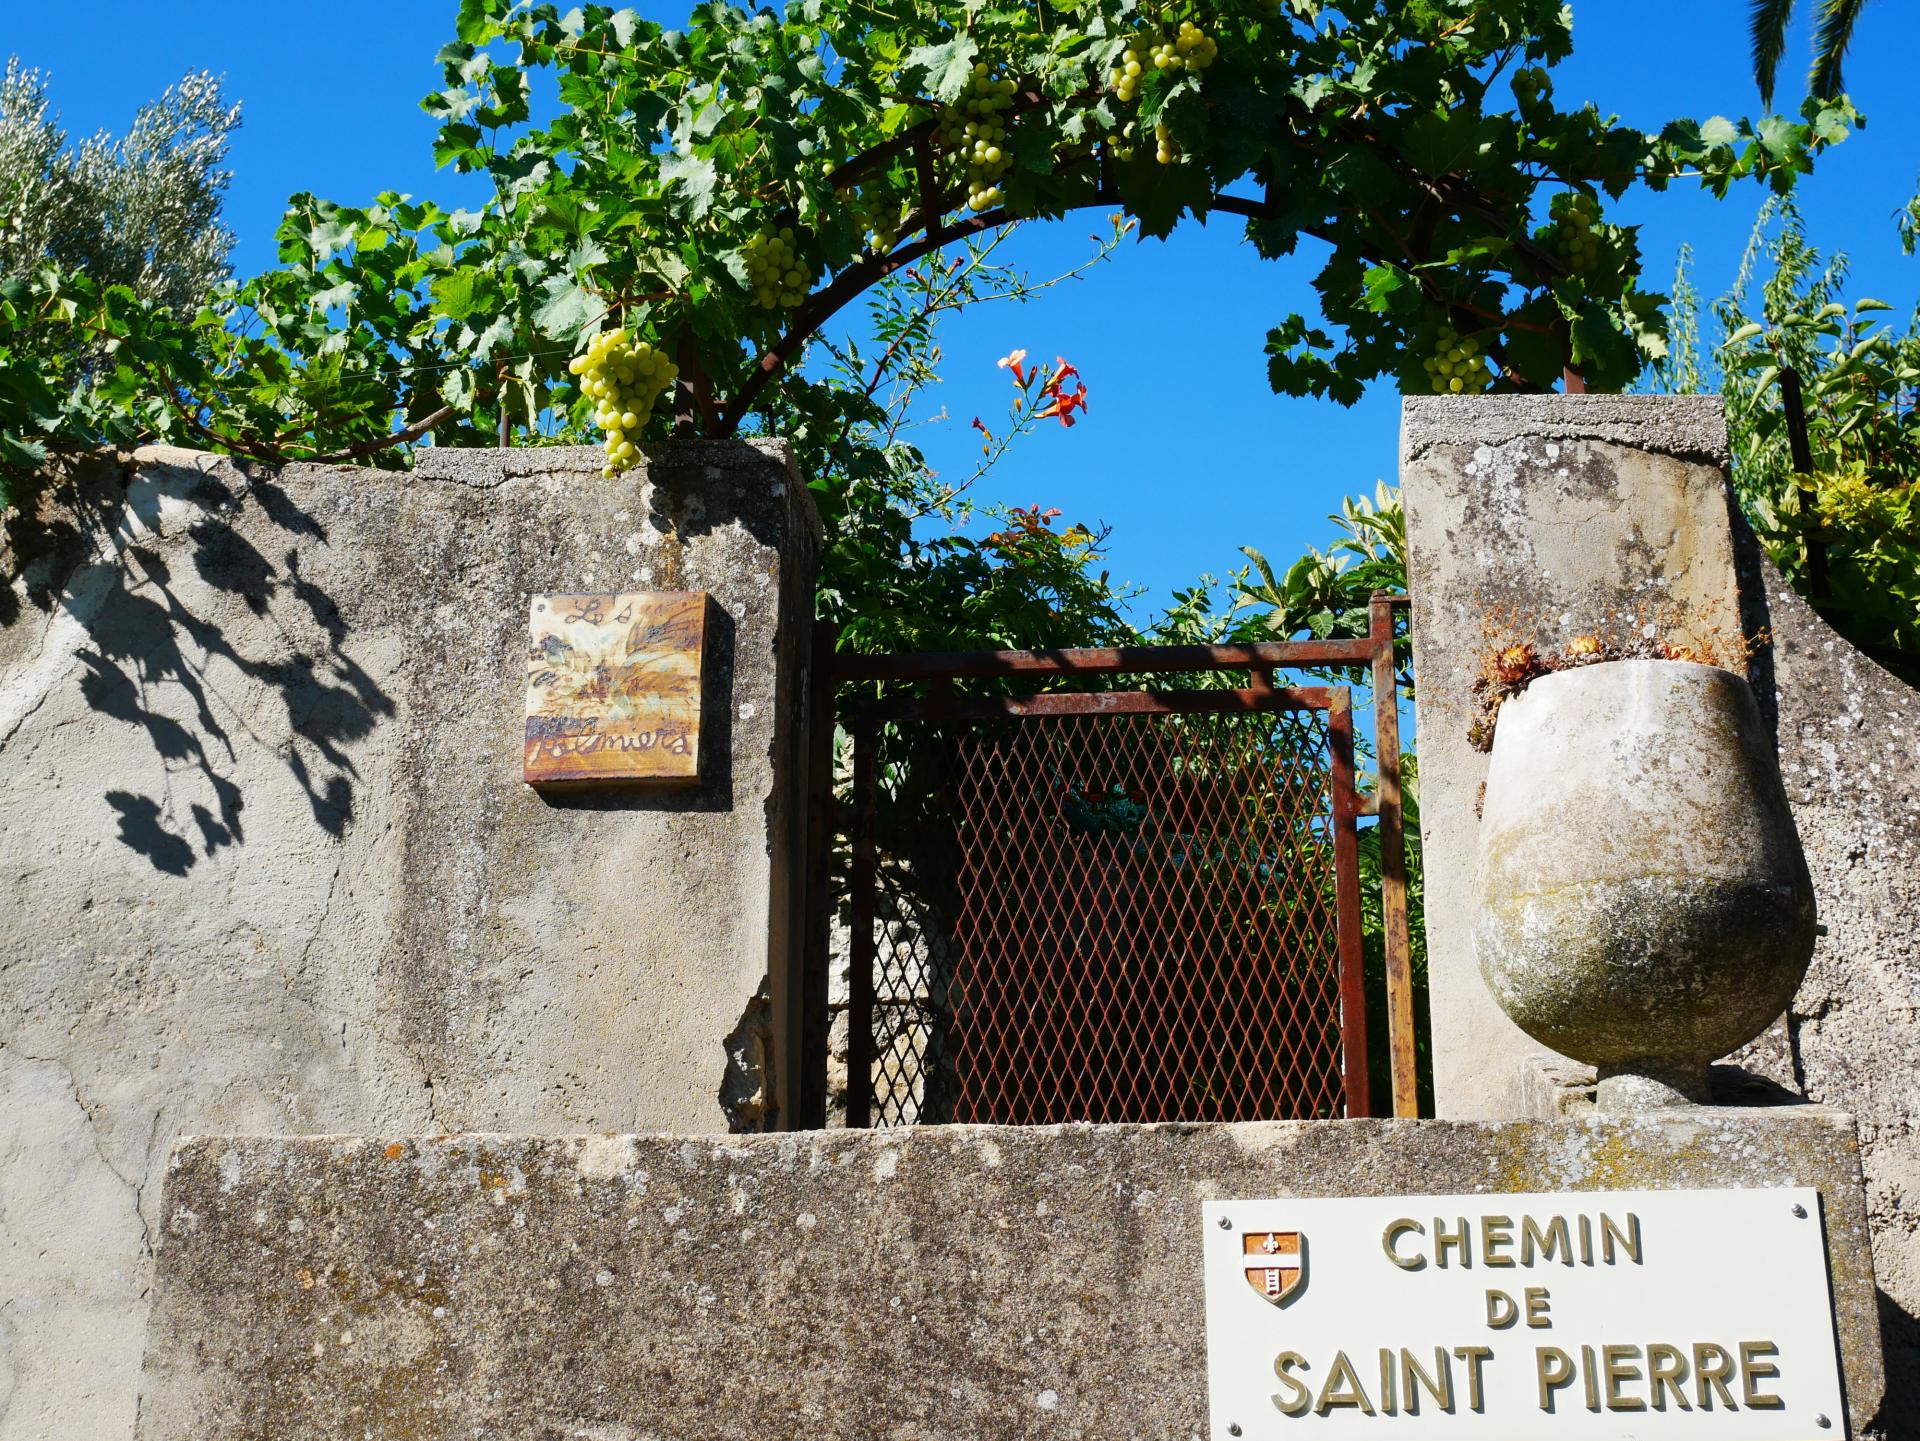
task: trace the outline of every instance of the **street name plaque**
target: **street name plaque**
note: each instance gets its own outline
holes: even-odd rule
[[[1540,1441],[1544,1438],[1713,1438],[1718,1441],[1807,1441],[1844,1435],[1845,1420],[1818,1191],[1805,1188],[1217,1201],[1204,1204],[1204,1255],[1211,1432],[1214,1441],[1413,1434],[1493,1441]]]

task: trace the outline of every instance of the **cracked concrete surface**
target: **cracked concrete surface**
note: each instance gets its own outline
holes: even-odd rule
[[[306,466],[275,473],[188,451],[154,451],[72,473],[7,556],[16,583],[0,595],[0,1178],[0,1441],[115,1441],[131,1434],[161,1166],[176,1134],[727,1128],[728,1042],[785,939],[778,879],[792,807],[786,751],[807,617],[815,520],[779,451],[744,446],[695,448],[691,463],[604,482],[591,451],[472,452],[405,474]],[[527,592],[596,589],[708,589],[721,607],[708,706],[718,764],[693,792],[542,800],[519,783]]]

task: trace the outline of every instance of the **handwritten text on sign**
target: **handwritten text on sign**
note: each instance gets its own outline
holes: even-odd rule
[[[1534,1441],[1547,1436],[1797,1441],[1845,1433],[1818,1192],[1784,1189],[1227,1201],[1206,1203],[1204,1239],[1211,1431],[1219,1439],[1412,1434]]]

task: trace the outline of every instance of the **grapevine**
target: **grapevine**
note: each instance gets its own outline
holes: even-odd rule
[[[940,141],[959,155],[964,164],[969,193],[968,208],[978,212],[989,208],[1005,199],[998,182],[1013,163],[1005,145],[1007,129],[1002,113],[1011,105],[1017,86],[1010,78],[994,78],[987,63],[976,63],[960,97],[943,113],[939,127]]]
[[[398,464],[423,437],[459,424],[542,427],[545,394],[576,395],[565,368],[607,302],[647,306],[646,335],[668,335],[687,390],[686,429],[726,437],[749,425],[840,435],[816,413],[807,346],[851,304],[925,256],[978,240],[993,222],[1102,208],[1157,239],[1215,213],[1239,217],[1262,258],[1316,254],[1308,315],[1287,314],[1267,332],[1266,375],[1277,392],[1351,402],[1389,371],[1416,391],[1620,389],[1666,350],[1662,297],[1644,287],[1636,229],[1610,215],[1631,189],[1696,180],[1715,197],[1751,178],[1784,193],[1860,120],[1848,101],[1809,98],[1796,116],[1681,118],[1651,133],[1607,119],[1605,106],[1561,108],[1556,69],[1572,45],[1571,8],[1557,0],[1081,0],[1074,5],[697,5],[686,29],[670,29],[632,9],[562,0],[460,0],[457,39],[442,51],[435,160],[493,191],[479,213],[384,197],[365,209],[295,196],[277,238],[284,265],[215,299],[219,325],[181,324],[94,293],[72,300],[72,276],[0,284],[0,352],[80,305],[134,379],[0,356],[0,469],[19,470],[71,431],[121,440],[192,435],[264,460],[306,454]],[[579,423],[616,404],[609,450],[667,430],[661,414],[632,429],[661,377],[636,373],[638,393],[576,397]],[[504,368],[527,395],[526,406],[492,405]],[[292,368],[317,383],[246,382]]]
[[[1432,354],[1423,359],[1422,368],[1430,378],[1433,391],[1440,394],[1481,392],[1487,389],[1493,378],[1479,341],[1473,336],[1462,337],[1451,324],[1443,324],[1435,334]]]
[[[796,247],[796,234],[792,228],[784,227],[777,231],[756,235],[747,242],[744,253],[745,265],[755,304],[765,309],[793,309],[806,298],[813,277],[800,261]]]
[[[677,379],[678,367],[649,342],[631,340],[624,328],[595,336],[584,353],[571,359],[568,371],[579,379],[581,392],[595,404],[594,420],[604,432],[607,462],[602,475],[609,477],[630,467],[639,456],[634,438],[642,430],[659,398]]]

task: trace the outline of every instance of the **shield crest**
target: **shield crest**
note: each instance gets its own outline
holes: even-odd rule
[[[1304,1235],[1297,1231],[1242,1233],[1244,1273],[1249,1286],[1275,1307],[1287,1305],[1303,1286],[1306,1278],[1306,1245]]]

